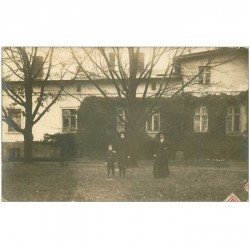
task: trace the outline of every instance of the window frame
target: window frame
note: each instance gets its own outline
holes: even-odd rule
[[[229,106],[227,107],[226,116],[226,123],[225,130],[226,134],[239,134],[241,131],[241,120],[240,122],[241,112],[240,105],[236,106]],[[235,117],[238,116],[239,124],[238,123],[239,130],[235,130]],[[229,132],[227,124],[228,123],[228,119],[229,115],[231,118],[231,128],[230,126],[231,130]],[[230,108],[232,109],[231,113],[232,114],[228,113],[228,109]],[[237,107],[239,110],[240,111],[236,113],[235,110]]]
[[[125,122],[121,121],[121,120],[118,114],[121,110],[122,111],[120,115],[121,115],[124,120],[126,120],[125,112],[123,108],[117,108],[116,111],[116,129],[118,133],[125,132],[125,124],[122,124]]]
[[[199,69],[198,84],[203,85],[210,85],[211,83],[211,66],[199,66],[198,69]],[[201,74],[200,72],[203,70],[203,71]],[[208,79],[208,83],[207,81]]]
[[[160,132],[161,120],[160,114],[160,110],[156,110],[154,111],[153,111],[151,115],[148,118],[145,125],[145,129],[147,133],[152,134],[158,133]],[[159,129],[155,130],[156,125],[155,127],[155,118],[153,117],[158,116],[158,128]],[[148,125],[150,119],[151,127],[153,129],[149,130],[149,126]]]
[[[209,118],[207,110],[207,107],[205,106],[197,106],[199,107],[195,107],[193,122],[194,122],[193,124],[193,128],[195,133],[207,133],[208,131],[208,122]],[[199,116],[199,130],[200,131],[196,130],[196,121],[197,123],[196,117]],[[202,129],[203,125],[203,120],[204,122],[203,117],[206,116],[206,129],[204,130]],[[205,108],[205,112],[203,114],[202,109],[203,109]],[[196,110],[199,109],[199,113],[196,113]]]
[[[19,108],[15,109],[9,109],[8,112],[8,116],[11,116],[12,121],[13,119],[13,115],[10,115],[10,112],[13,111],[18,111],[20,115],[20,122],[18,123],[14,120],[19,126],[21,129],[22,125],[22,110]],[[8,133],[21,133],[17,131],[13,128],[13,127],[8,124]]]
[[[62,113],[62,133],[76,133],[77,130],[77,108],[73,107],[68,107],[70,108],[64,107],[62,109],[61,107]],[[64,128],[64,117],[74,117],[76,118],[75,121],[76,123],[75,128],[76,129],[72,130],[72,124],[71,126],[72,122],[70,118],[70,129],[68,129],[68,130]],[[63,113],[64,110],[75,110],[75,114],[73,115],[65,116]]]

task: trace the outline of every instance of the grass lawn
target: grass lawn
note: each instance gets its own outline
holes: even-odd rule
[[[227,196],[233,192],[243,201],[248,200],[248,194],[243,187],[242,181],[248,178],[248,171],[247,166],[243,168],[232,167],[222,168],[182,166],[170,166],[170,176],[165,179],[152,179],[152,167],[149,162],[140,165],[140,167],[127,170],[127,175],[125,179],[118,179],[118,171],[114,180],[106,180],[106,169],[101,162],[77,163],[72,162],[67,166],[60,166],[59,163],[35,163],[31,165],[27,165],[20,163],[3,163],[2,168],[2,196],[3,200],[12,201],[224,201]]]

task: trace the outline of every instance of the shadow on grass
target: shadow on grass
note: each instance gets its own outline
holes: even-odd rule
[[[3,163],[2,168],[2,199],[9,201],[72,201],[73,199],[79,176],[78,176],[74,169],[68,166],[63,166],[59,163],[35,163],[31,164],[15,163]]]

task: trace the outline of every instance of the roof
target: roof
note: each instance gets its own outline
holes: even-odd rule
[[[73,79],[69,80],[47,80],[46,84],[56,84],[60,85],[71,84],[84,84],[91,83],[91,81],[87,79]],[[157,82],[161,80],[169,80],[170,79],[174,81],[175,80],[181,78],[181,76],[175,75],[174,75],[169,78],[165,78],[163,79],[162,76],[153,77],[149,79],[142,79],[142,82],[149,82],[147,81],[153,82]],[[103,84],[111,82],[111,80],[109,79],[95,79],[94,82],[99,84]],[[19,84],[24,82],[22,81],[7,81],[7,83],[15,84]],[[42,80],[38,80],[36,81],[37,85],[42,84],[45,82]],[[117,81],[119,81],[118,78]]]
[[[218,47],[218,48],[210,50],[203,51],[194,53],[187,54],[179,56],[174,57],[173,60],[175,64],[177,64],[182,61],[185,60],[194,58],[198,58],[207,56],[212,55],[216,53],[221,54],[233,53],[246,54],[248,53],[248,48],[242,47]]]

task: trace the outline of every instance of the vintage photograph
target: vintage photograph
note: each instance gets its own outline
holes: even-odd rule
[[[74,201],[78,202],[91,201],[151,202],[158,201],[167,202],[206,201],[225,202],[229,201],[244,202],[248,201],[248,101],[249,49],[245,47],[2,47],[2,198],[2,202],[23,201]]]

